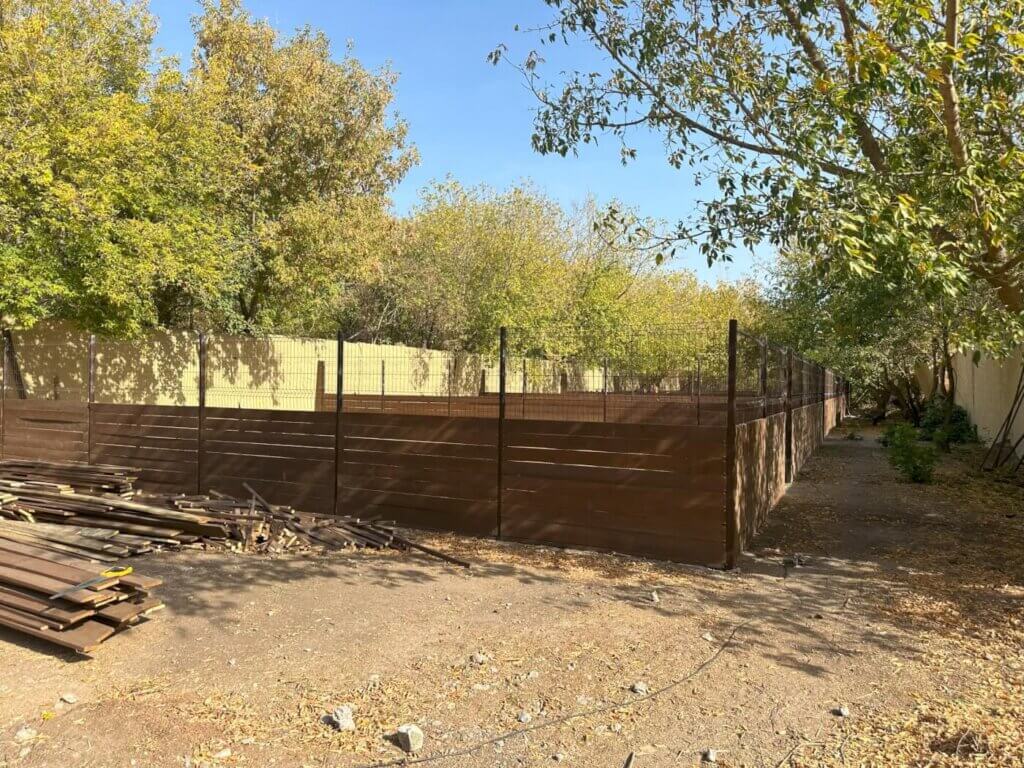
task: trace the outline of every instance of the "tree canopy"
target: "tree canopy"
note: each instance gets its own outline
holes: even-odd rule
[[[604,65],[546,80],[542,49],[531,52],[520,66],[539,101],[533,144],[540,152],[567,154],[607,134],[621,139],[624,162],[636,154],[630,142],[635,129],[653,129],[665,138],[668,162],[677,167],[692,166],[697,180],[713,179],[717,194],[703,203],[696,219],[683,221],[668,237],[699,245],[709,260],[728,257],[735,245],[762,242],[799,249],[832,269],[867,276],[884,264],[889,277],[921,282],[942,294],[981,293],[992,311],[1001,313],[1008,333],[1020,340],[1024,246],[1020,236],[1024,179],[1020,147],[1024,137],[1022,2],[867,0],[808,1],[774,0],[546,0],[555,12],[550,24],[536,31],[544,47],[581,39],[603,53]],[[491,59],[505,59],[507,49],[500,45]]]

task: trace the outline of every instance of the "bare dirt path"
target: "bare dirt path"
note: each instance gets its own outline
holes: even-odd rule
[[[476,562],[470,572],[400,553],[278,559],[190,552],[147,557],[145,571],[164,578],[165,613],[103,646],[93,659],[79,659],[0,631],[0,766],[361,766],[402,759],[402,753],[383,737],[401,723],[417,722],[427,735],[423,756],[442,766],[621,766],[632,751],[636,767],[698,765],[702,749],[713,747],[721,766],[835,765],[1024,764],[1009,742],[1020,709],[1024,507],[1018,490],[975,479],[955,458],[947,461],[934,488],[898,483],[873,440],[851,441],[830,438],[795,484],[737,573],[710,572],[616,557],[439,537],[434,542]],[[335,733],[320,718],[340,703],[354,706],[357,731]],[[807,555],[806,566],[787,570],[782,556]],[[25,725],[38,736],[19,743],[14,736]],[[656,695],[646,698],[629,689],[639,681]],[[57,706],[64,693],[74,694],[77,704]],[[850,709],[847,719],[831,714],[840,705]]]

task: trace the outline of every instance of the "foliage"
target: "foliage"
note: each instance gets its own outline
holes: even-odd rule
[[[543,46],[580,38],[601,52],[606,65],[564,75],[560,83],[542,81],[543,57],[532,51],[520,67],[539,101],[533,145],[541,152],[567,154],[609,132],[621,139],[624,162],[636,155],[628,137],[640,126],[662,134],[672,166],[692,165],[698,181],[713,178],[719,196],[702,204],[697,220],[682,223],[671,237],[700,246],[709,259],[727,258],[734,245],[764,242],[805,252],[837,271],[864,277],[881,269],[923,282],[939,295],[959,296],[971,289],[989,315],[998,317],[993,345],[1014,344],[1022,338],[1020,318],[1024,300],[1020,285],[1024,248],[1019,223],[1024,213],[1024,104],[1019,97],[1024,80],[1023,2],[945,0],[940,6],[895,0],[843,0],[830,4],[782,0],[666,2],[662,0],[546,0],[554,10],[553,21],[541,30]],[[503,45],[491,55],[494,62],[507,56]]]
[[[201,14],[194,21],[197,42],[191,77],[198,92],[210,101],[217,116],[241,146],[244,159],[238,170],[240,183],[230,202],[235,218],[243,224],[239,232],[240,257],[233,287],[236,311],[246,327],[265,329],[318,313],[343,281],[368,269],[385,225],[388,192],[402,179],[417,156],[405,146],[406,124],[388,118],[395,78],[391,71],[369,72],[349,53],[340,61],[332,60],[328,38],[321,33],[305,27],[283,42],[268,22],[255,19],[242,8],[240,0],[204,0]]]
[[[920,444],[918,437],[918,430],[907,424],[891,424],[884,434],[883,443],[887,449],[890,464],[913,483],[926,483],[931,482],[937,457],[935,450],[930,446]]]
[[[350,293],[358,298],[339,309],[347,337],[494,353],[500,326],[508,326],[511,353],[597,365],[608,359],[617,366],[650,373],[692,368],[699,354],[724,356],[727,320],[735,316],[751,329],[759,322],[760,302],[756,286],[746,283],[705,286],[690,272],[660,268],[651,249],[608,224],[606,212],[591,201],[569,213],[528,184],[502,190],[463,186],[451,180],[428,187],[408,220],[401,223],[393,242],[394,252],[381,262],[380,271]]]
[[[26,324],[43,315],[69,316],[97,330],[124,333],[184,315],[211,303],[233,264],[232,223],[223,206],[232,189],[235,146],[209,113],[209,105],[194,95],[171,61],[152,61],[150,52],[154,23],[142,3],[95,0],[0,0],[0,207],[0,262],[4,276],[0,289],[0,312],[6,324]]]
[[[920,425],[922,438],[926,440],[932,440],[942,448],[951,443],[959,444],[977,441],[977,429],[971,422],[968,412],[961,406],[949,403],[942,397],[937,395],[929,399],[925,406]],[[949,422],[947,426],[947,406],[952,406],[949,412]]]
[[[189,324],[251,330],[306,323],[336,297],[342,285],[370,268],[390,227],[387,194],[416,158],[405,146],[405,124],[388,118],[394,75],[367,72],[351,55],[334,62],[324,35],[305,28],[283,43],[269,24],[251,19],[236,0],[206,1],[195,21],[197,46],[191,71],[183,75],[176,61],[153,58],[154,21],[140,0],[0,0],[0,264],[6,277],[0,286],[0,314],[5,324],[26,325],[43,316],[60,316],[104,333],[131,334],[149,326]]]

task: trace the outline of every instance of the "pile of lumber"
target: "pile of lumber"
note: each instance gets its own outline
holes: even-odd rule
[[[107,543],[112,537],[82,529],[60,535],[43,526],[28,523],[6,522],[0,528],[0,625],[82,653],[89,653],[116,632],[137,622],[163,607],[162,602],[150,593],[162,582],[135,573],[131,567],[113,565],[108,561],[112,554],[130,548],[121,543]],[[98,562],[97,553],[106,561]]]
[[[94,538],[98,531],[108,531],[108,544],[128,548],[120,556],[189,545],[261,553],[277,553],[340,549],[416,549],[462,566],[467,564],[417,544],[397,534],[394,525],[384,521],[368,521],[354,517],[318,516],[305,513],[286,505],[271,505],[250,485],[242,483],[249,497],[240,499],[212,490],[208,495],[144,496],[124,498],[124,488],[131,488],[136,472],[130,468],[67,463],[31,462],[0,462],[0,527],[7,520],[43,523],[53,526],[74,526],[79,535],[87,529]],[[109,487],[105,493],[85,492],[77,483],[85,482],[88,488]]]
[[[41,487],[54,487],[60,489],[69,489],[73,488],[83,491],[114,494],[126,498],[131,498],[134,493],[134,485],[140,471],[134,468],[111,465],[90,464],[77,462],[57,462],[14,459],[0,460],[0,476],[10,481],[33,483]]]
[[[228,535],[224,543],[231,550],[273,553],[319,549],[325,550],[346,549],[415,549],[452,563],[469,568],[468,563],[414,542],[398,534],[394,525],[385,521],[369,521],[349,516],[322,517],[298,512],[289,506],[269,504],[252,486],[242,483],[251,496],[245,501],[214,491],[209,495],[179,496],[169,500],[178,510],[209,519],[215,519],[227,526]]]

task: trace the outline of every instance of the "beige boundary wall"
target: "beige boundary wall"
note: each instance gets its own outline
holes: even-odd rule
[[[207,340],[207,406],[278,410],[316,410],[318,392],[335,393],[337,374],[337,341],[332,339],[312,339],[273,335],[259,338],[210,335]],[[497,360],[476,355],[396,345],[344,342],[344,393],[378,395],[391,396],[447,396],[450,387],[455,397],[497,392],[500,384]],[[157,330],[133,341],[110,341],[96,337],[95,402],[124,403],[152,405],[194,405],[198,403],[199,352],[196,333]],[[12,335],[25,392],[29,399],[85,401],[87,396],[89,334],[63,322],[42,322],[28,330],[14,330]],[[531,393],[559,393],[565,376],[574,391],[602,391],[602,370],[572,370],[548,361],[511,358],[508,366],[508,392],[524,392],[524,375]],[[7,397],[18,397],[8,370]]]
[[[1000,361],[983,355],[975,365],[972,354],[959,354],[954,357],[953,367],[957,377],[956,402],[967,410],[973,423],[977,425],[980,438],[988,443],[995,438],[1008,413],[1013,401],[1022,366],[1022,354],[1020,350]],[[1016,441],[1024,432],[1024,411],[1018,415],[1011,432],[1011,440]]]

